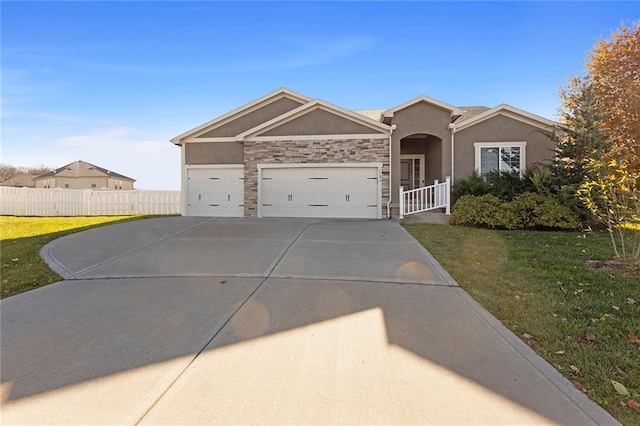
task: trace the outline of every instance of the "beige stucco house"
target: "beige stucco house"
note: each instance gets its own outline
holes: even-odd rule
[[[547,161],[552,157],[553,143],[547,135],[558,123],[505,104],[494,107],[457,107],[427,96],[421,96],[390,109],[353,111],[282,88],[171,139],[180,148],[182,155],[182,177],[183,211],[184,215],[282,217],[339,217],[380,218],[399,215],[399,189],[411,190],[432,185],[435,180],[442,182],[466,177],[476,170],[485,175],[495,169],[521,171],[534,164]]]
[[[77,161],[41,175],[34,178],[36,188],[56,188],[79,189],[103,189],[132,190],[135,180],[123,175],[83,161]]]

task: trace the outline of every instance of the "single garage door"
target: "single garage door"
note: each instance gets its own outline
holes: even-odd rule
[[[193,168],[187,169],[187,216],[211,216],[240,217],[244,216],[244,170],[242,166],[234,168]]]
[[[310,167],[273,168],[263,167],[261,177],[260,205],[262,217],[311,217],[334,218],[379,218],[381,210],[379,203],[379,168],[375,166],[362,167],[308,166]]]

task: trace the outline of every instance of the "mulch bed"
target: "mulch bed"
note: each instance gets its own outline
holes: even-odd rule
[[[586,265],[591,269],[597,270],[599,269],[608,271],[612,272],[616,272],[620,273],[625,276],[631,275],[632,276],[640,276],[640,267],[619,260],[587,260]]]

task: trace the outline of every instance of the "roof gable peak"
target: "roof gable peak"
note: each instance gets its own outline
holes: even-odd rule
[[[305,104],[313,99],[284,87],[278,89],[252,101],[233,110],[185,132],[171,139],[171,142],[177,145],[181,145],[183,139],[211,129],[217,125],[221,125],[227,123],[261,107],[286,97],[300,103]]]
[[[495,107],[487,110],[471,117],[455,123],[455,127],[456,131],[464,129],[501,114],[530,124],[544,129],[561,127],[561,124],[557,122],[529,112],[505,103],[502,103]]]
[[[389,126],[383,123],[349,110],[343,108],[320,99],[313,99],[297,108],[244,132],[236,136],[236,140],[241,141],[272,129],[297,118],[314,110],[321,109],[355,122],[371,128],[381,132],[389,132]]]
[[[407,108],[413,105],[420,103],[426,103],[450,111],[452,117],[457,117],[462,115],[463,111],[457,107],[436,99],[425,95],[421,95],[408,101],[393,108],[386,110],[383,114],[383,118],[392,118],[396,112]]]

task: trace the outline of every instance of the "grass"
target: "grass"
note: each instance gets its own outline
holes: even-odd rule
[[[149,217],[150,216],[113,216],[91,217],[23,217],[1,216],[0,221],[0,289],[0,298],[4,298],[56,282],[61,280],[60,276],[49,268],[39,255],[40,249],[49,242],[65,235],[107,224]]]
[[[609,236],[606,232],[572,233],[564,232],[504,231],[422,224],[406,225],[407,230],[429,251],[469,294],[591,398],[626,425],[640,425],[640,408],[632,408],[640,399],[640,276],[637,271],[592,270],[586,264],[586,260],[608,260],[612,255]],[[630,394],[624,395],[616,391],[611,380],[621,383]]]

